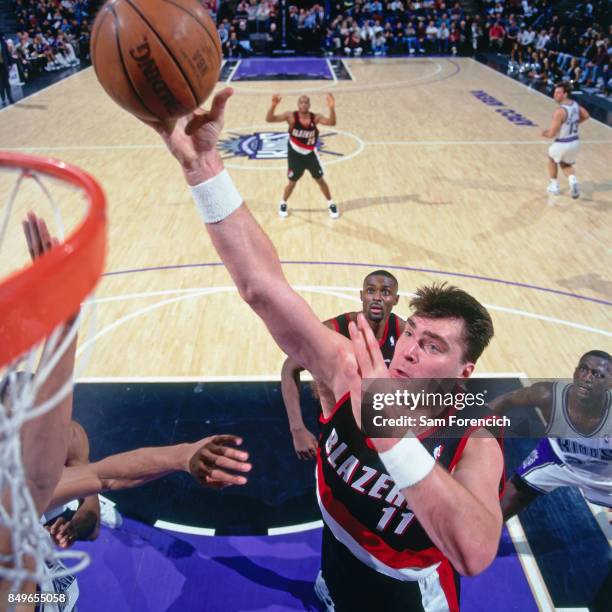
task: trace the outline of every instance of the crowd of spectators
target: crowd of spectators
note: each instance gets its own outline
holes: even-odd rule
[[[572,81],[575,87],[593,88],[610,92],[610,35],[612,31],[608,18],[609,0],[593,0],[579,4],[570,12],[556,10],[554,0],[481,0],[478,13],[467,16],[460,2],[448,4],[441,0],[331,0],[329,13],[320,2],[301,1],[298,6],[286,0],[286,19],[282,20],[279,0],[200,0],[216,21],[224,57],[241,58],[257,53],[271,54],[284,48],[300,53],[324,54],[328,56],[443,55],[469,55],[489,51],[509,55],[509,73],[544,82],[563,79]],[[10,56],[18,68],[21,82],[44,70],[51,71],[78,65],[81,60],[88,60],[90,28],[88,0],[14,0],[18,31],[15,38],[6,41]]]
[[[288,3],[284,40],[280,41],[278,12],[278,0],[240,0],[233,11],[226,5],[224,14],[220,9],[218,22],[225,55],[229,57],[244,56],[253,52],[253,40],[261,41],[260,48],[268,52],[274,51],[283,43],[298,53],[323,53],[327,55],[346,55],[350,56],[412,54],[472,54],[481,45],[482,31],[479,17],[467,18],[459,1],[452,5],[436,0],[409,1],[399,0],[345,0],[332,6],[328,14],[321,3],[315,3],[307,7],[299,7]]]
[[[5,37],[5,42],[11,63],[17,67],[19,83],[23,84],[44,71],[54,71],[77,66],[83,61],[89,60],[89,41],[90,37],[89,0],[14,0],[14,10],[17,24],[15,37]]]
[[[440,0],[344,0],[340,3],[332,3],[330,13],[326,12],[322,4],[299,8],[288,1],[288,16],[283,43],[298,53],[322,53],[326,55],[364,56],[441,54],[466,55],[490,51],[510,55],[509,71],[545,81],[568,79],[578,86],[609,90],[610,29],[604,31],[609,0],[596,0],[577,5],[572,12],[556,11],[554,0],[481,0],[479,12],[472,16],[467,15],[459,2],[448,4]],[[225,57],[245,57],[255,52],[272,53],[280,47],[278,0],[239,0],[238,4],[222,3],[218,13],[219,31]]]
[[[570,81],[575,89],[585,89],[592,92],[599,91],[608,95],[612,86],[610,70],[611,39],[612,29],[609,22],[609,0],[599,0],[576,4],[571,11],[555,11],[554,3],[548,0],[485,0],[483,8],[491,48],[509,55],[508,72],[535,81],[549,84],[562,80]]]
[[[326,29],[324,48],[326,53],[358,56],[371,54],[377,56],[406,54],[410,55],[429,54],[469,55],[480,49],[481,37],[472,33],[480,31],[480,16],[467,17],[459,1],[451,5],[437,0],[410,1],[394,0],[384,3],[379,0],[350,2],[351,6],[347,9],[347,3],[335,6]]]

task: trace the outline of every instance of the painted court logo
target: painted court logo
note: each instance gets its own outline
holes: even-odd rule
[[[255,160],[278,160],[287,158],[288,142],[289,135],[287,132],[264,131],[247,134],[241,134],[230,132],[229,136],[219,142],[219,147],[225,159],[239,157]],[[329,155],[337,157],[343,157],[345,153],[335,150],[334,141],[338,134],[332,132],[321,134],[317,146],[318,153],[322,155]]]

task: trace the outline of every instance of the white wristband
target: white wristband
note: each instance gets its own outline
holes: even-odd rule
[[[399,488],[411,487],[425,478],[433,469],[435,465],[435,460],[417,438],[413,435],[409,433],[407,437],[402,438],[398,443],[389,450],[378,454],[389,473],[389,474]]]
[[[223,220],[241,206],[243,200],[227,171],[223,170],[221,173],[212,178],[190,188],[193,199],[200,214],[205,223],[216,223]]]

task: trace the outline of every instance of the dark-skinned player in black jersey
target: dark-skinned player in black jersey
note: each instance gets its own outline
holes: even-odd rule
[[[391,312],[399,300],[397,279],[386,270],[377,270],[365,276],[360,296],[362,303],[362,311],[379,344],[386,364],[390,363],[398,340],[404,329],[405,321]],[[281,387],[283,399],[287,413],[295,451],[300,459],[315,459],[319,441],[304,424],[300,402],[300,373],[305,369],[289,356],[283,364],[281,372]],[[322,322],[329,328],[349,338],[348,323],[356,320],[358,312],[347,312]],[[320,401],[330,412],[333,408],[335,401],[333,394],[321,384],[317,384],[317,393]]]
[[[285,188],[279,206],[279,215],[282,219],[288,216],[288,209],[287,202],[295,187],[305,170],[308,170],[313,178],[317,183],[327,201],[329,214],[332,219],[336,219],[340,216],[337,204],[333,201],[329,187],[323,176],[324,172],[317,153],[317,145],[319,134],[318,125],[335,126],[336,122],[335,103],[333,95],[327,94],[326,98],[329,111],[328,117],[310,112],[310,100],[308,96],[302,95],[298,100],[298,110],[275,114],[275,111],[282,98],[276,93],[272,98],[272,103],[266,115],[266,122],[287,122],[289,126],[288,157],[288,183]]]

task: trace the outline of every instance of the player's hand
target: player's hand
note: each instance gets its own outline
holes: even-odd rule
[[[232,435],[214,435],[189,445],[189,452],[188,471],[198,482],[204,486],[215,488],[222,488],[232,485],[245,485],[248,479],[242,474],[250,471],[252,466],[248,461],[248,453],[233,447],[242,445],[242,439]]]
[[[335,101],[334,96],[330,93],[329,92],[326,96],[326,101],[329,109],[333,109],[335,106]]]
[[[22,226],[26,240],[29,253],[32,261],[34,261],[49,251],[60,243],[56,237],[52,237],[47,227],[46,223],[42,218],[37,216],[34,212],[30,211],[22,222]],[[64,332],[68,331],[78,313],[78,312],[67,321],[64,328]]]
[[[274,94],[272,97],[272,105],[275,106],[276,106],[281,102],[282,98],[283,97],[278,94]]]
[[[540,132],[540,136],[546,138],[548,137],[547,132],[547,130],[543,130]]]
[[[199,165],[210,152],[216,152],[216,145],[224,125],[224,114],[227,101],[233,94],[233,90],[228,87],[217,93],[213,98],[210,110],[201,108],[185,116],[173,121],[161,122],[144,121],[159,133],[170,151],[183,167],[184,170],[189,170]]]
[[[22,221],[22,225],[30,255],[33,261],[59,244],[58,238],[51,237],[45,221],[32,212],[29,212],[25,220]]]
[[[62,548],[68,548],[72,546],[76,539],[76,532],[71,522],[62,517],[58,517],[56,521],[49,526],[47,528],[52,538],[57,545]]]
[[[318,442],[315,436],[305,427],[302,427],[298,429],[292,430],[293,444],[298,458],[305,460],[314,459],[316,456],[318,446]]]
[[[357,314],[357,322],[350,322],[348,327],[351,340],[357,363],[362,379],[371,379],[390,378],[389,372],[384,360],[379,344],[374,335],[374,334],[363,313]]]
[[[351,321],[348,327],[354,355],[352,359],[348,358],[344,360],[343,371],[349,385],[353,414],[356,424],[360,429],[362,424],[361,413],[362,379],[382,379],[391,377],[382,355],[379,344],[363,313],[358,313],[356,323]],[[395,444],[397,440],[371,438],[375,448],[380,452]]]

